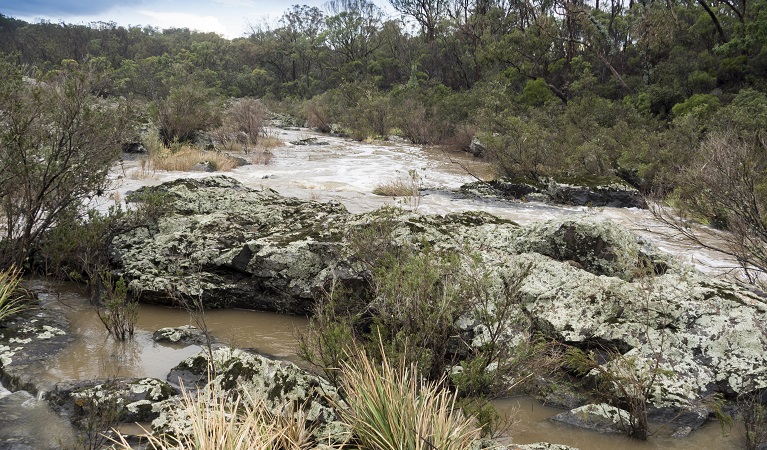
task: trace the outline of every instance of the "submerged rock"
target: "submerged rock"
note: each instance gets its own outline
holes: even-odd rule
[[[561,413],[551,418],[552,421],[560,422],[581,428],[590,429],[602,433],[624,433],[627,428],[630,421],[630,416],[627,411],[605,404],[590,404]]]

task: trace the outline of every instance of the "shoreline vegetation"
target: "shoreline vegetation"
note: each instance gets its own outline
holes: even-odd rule
[[[221,401],[215,430],[251,433],[229,441],[231,449],[267,428],[257,399],[234,393],[264,385],[267,373],[249,372],[245,385],[236,359],[227,360],[229,379],[221,378],[205,320],[204,309],[248,305],[312,317],[308,333],[301,338],[301,355],[326,377],[309,385],[330,384],[340,397],[324,407],[322,426],[345,421],[348,443],[356,448],[394,448],[405,439],[412,448],[465,448],[493,444],[475,439],[502,431],[488,399],[520,389],[540,393],[563,386],[578,392],[579,404],[602,404],[602,418],[635,439],[648,439],[648,418],[656,414],[691,430],[712,417],[738,416],[746,425],[745,449],[759,449],[767,442],[765,297],[767,260],[767,3],[726,2],[713,9],[707,2],[543,2],[391,0],[391,6],[409,20],[392,20],[368,0],[339,0],[322,7],[291,6],[274,27],[253,28],[251,35],[231,40],[186,29],[125,28],[112,23],[28,23],[0,14],[0,343],[3,370],[11,370],[16,353],[56,335],[59,345],[67,332],[15,327],[27,303],[18,285],[22,272],[37,272],[85,284],[108,332],[130,342],[139,299],[185,306],[207,341],[200,371],[222,383],[208,393]],[[357,140],[384,139],[468,152],[491,165],[500,178],[466,187],[466,191],[529,200],[579,198],[582,204],[613,205],[598,190],[618,192],[630,206],[649,206],[656,219],[688,241],[730,256],[743,276],[735,283],[713,280],[683,266],[614,224],[558,221],[523,227],[480,212],[431,216],[417,214],[423,173],[393,174],[373,193],[401,197],[410,210],[388,207],[353,217],[340,205],[285,199],[271,190],[252,191],[227,176],[178,180],[135,192],[105,213],[86,208],[89,200],[109,192],[109,171],[125,151],[144,153],[138,178],[159,170],[227,171],[244,164],[270,164],[278,139],[267,131],[274,125],[309,128]],[[97,417],[118,419],[122,400],[80,397],[77,422],[89,443],[103,443],[102,431],[114,424],[94,421]],[[272,448],[307,448],[319,443],[311,427],[266,429],[276,436]],[[291,372],[265,398],[271,403],[293,394],[297,375]],[[315,411],[291,396],[293,420],[315,422]],[[165,406],[201,410],[187,391]],[[225,428],[222,417],[243,416],[239,429]],[[598,180],[597,187],[583,192],[574,180]],[[435,406],[428,415],[408,408],[416,404]],[[182,441],[157,441],[153,444],[172,448]]]

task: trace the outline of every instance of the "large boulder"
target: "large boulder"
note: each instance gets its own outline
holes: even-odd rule
[[[111,257],[120,274],[129,281],[129,288],[135,293],[141,292],[141,301],[176,304],[180,298],[201,298],[206,307],[238,307],[301,314],[309,313],[312,305],[312,288],[319,284],[315,278],[327,267],[333,264],[334,250],[339,236],[333,234],[336,221],[349,215],[340,204],[309,202],[283,197],[271,190],[251,190],[230,178],[219,176],[195,180],[178,180],[144,191],[162,195],[168,212],[148,226],[132,228],[116,236],[111,243]]]

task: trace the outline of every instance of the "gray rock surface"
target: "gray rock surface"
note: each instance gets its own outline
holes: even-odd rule
[[[321,377],[309,373],[288,362],[276,361],[241,349],[223,348],[214,351],[211,359],[206,352],[182,361],[171,373],[168,378],[173,382],[182,382],[187,388],[202,387],[209,382],[217,385],[227,392],[239,392],[245,402],[250,398],[260,398],[264,400],[264,404],[273,414],[282,414],[287,409],[299,407],[303,411],[316,442],[342,442],[345,437],[345,427],[340,423],[331,403],[341,401],[336,389]],[[184,420],[183,415],[178,413],[178,399],[164,402],[160,416],[152,422],[153,430],[158,431],[182,428],[174,425]],[[209,380],[208,364],[211,360],[216,374]]]
[[[522,304],[517,306],[518,324],[543,334],[547,338],[587,348],[597,343],[625,354],[622,362],[605,363],[626,366],[644,377],[657,365],[660,372],[649,399],[660,418],[670,409],[690,408],[701,397],[718,391],[729,396],[767,386],[767,304],[764,298],[728,282],[713,279],[689,267],[683,266],[614,223],[584,219],[554,221],[522,227],[488,214],[472,212],[442,216],[425,216],[403,211],[381,211],[360,215],[351,215],[340,205],[285,198],[270,190],[250,190],[228,177],[215,177],[199,180],[179,180],[154,188],[167,194],[170,211],[153,226],[130,230],[115,237],[110,250],[115,270],[143,300],[173,302],[168,291],[201,298],[207,307],[243,307],[301,314],[309,313],[316,298],[334,277],[354,288],[366,288],[362,266],[348,257],[348,238],[358,230],[386,228],[388,244],[417,252],[424,243],[477,257],[500,293],[503,277],[515,277],[522,267],[526,275],[520,286]],[[480,346],[484,332],[470,316],[461,327]],[[519,329],[508,329],[510,343]]]
[[[125,378],[103,381],[83,381],[63,382],[58,384],[55,390],[46,394],[46,398],[57,411],[70,418],[75,425],[85,418],[101,415],[114,414],[117,421],[126,423],[139,422],[146,422],[156,419],[159,413],[159,404],[177,394],[177,390],[165,381],[150,378]]]
[[[621,409],[605,404],[589,404],[559,414],[551,418],[552,421],[565,423],[576,427],[590,429],[602,433],[623,433],[627,427],[629,422],[629,413]]]
[[[580,206],[636,208],[647,208],[647,204],[639,191],[618,178],[597,178],[565,179],[561,180],[543,177],[535,181],[505,177],[488,182],[474,182],[461,186],[461,191],[475,195],[486,197],[500,197],[518,200],[551,202],[550,203]]]

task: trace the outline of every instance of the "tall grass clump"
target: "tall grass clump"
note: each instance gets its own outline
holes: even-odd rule
[[[218,383],[212,382],[195,392],[182,387],[181,405],[177,413],[177,419],[173,423],[171,433],[159,435],[148,435],[149,447],[156,450],[297,450],[313,448],[305,417],[289,409],[282,415],[271,413],[261,398],[244,397],[225,391]],[[132,448],[125,439],[120,436],[117,448],[127,450]]]
[[[342,417],[349,426],[360,448],[375,450],[433,450],[463,450],[471,447],[472,443],[481,437],[481,429],[477,427],[473,418],[465,417],[456,401],[456,394],[441,388],[440,383],[427,381],[420,374],[415,364],[394,366],[385,356],[379,365],[375,364],[364,351],[360,350],[349,358],[342,366],[347,408],[339,408]]]
[[[14,267],[10,268],[0,272],[0,322],[24,310],[25,306],[23,303],[23,296],[19,295],[19,284],[21,280],[21,270]]]

